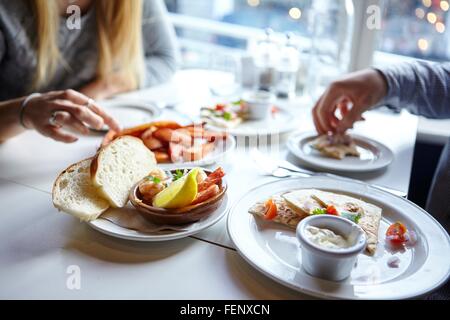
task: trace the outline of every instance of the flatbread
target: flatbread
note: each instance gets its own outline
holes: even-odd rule
[[[300,221],[307,216],[306,214],[299,212],[293,208],[291,208],[288,204],[280,195],[276,195],[271,198],[277,207],[277,216],[273,219],[271,221],[282,224],[295,229]],[[249,209],[249,213],[257,216],[261,218],[264,218],[266,211],[265,202],[258,202]]]
[[[367,243],[366,252],[371,255],[375,253],[378,241],[378,231],[383,209],[361,200],[349,196],[313,189],[300,189],[271,197],[277,207],[277,215],[272,221],[289,227],[295,229],[300,221],[304,218],[312,214],[315,209],[325,208],[330,205],[334,206],[338,212],[347,212],[362,215],[358,223],[365,232],[367,236]],[[263,219],[266,212],[266,208],[264,202],[258,202],[249,209],[249,213],[253,214]]]
[[[347,135],[321,135],[312,142],[311,146],[317,150],[325,156],[336,159],[341,160],[348,156],[359,157],[360,155],[355,143],[351,137]]]
[[[289,205],[305,215],[311,215],[315,209],[320,209],[324,206],[313,197],[315,193],[319,192],[319,190],[311,189],[300,189],[302,190],[297,190],[283,194],[282,197]]]

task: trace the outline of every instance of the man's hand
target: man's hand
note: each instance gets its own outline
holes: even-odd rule
[[[383,75],[377,71],[372,69],[365,70],[352,73],[332,83],[317,102],[313,110],[313,118],[315,126],[319,134],[325,134],[329,132],[344,133],[347,129],[352,128],[354,123],[362,119],[362,114],[380,101],[387,93],[387,84]],[[339,117],[336,110],[341,112]]]

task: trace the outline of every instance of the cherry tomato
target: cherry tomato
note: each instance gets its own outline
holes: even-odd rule
[[[226,107],[224,104],[217,104],[215,108],[217,111],[224,111]]]
[[[275,114],[279,112],[281,110],[276,106],[272,106],[271,111],[272,114]]]
[[[390,226],[389,227],[386,233],[386,236],[389,241],[395,244],[402,244],[406,242],[405,233],[406,235],[407,229],[404,224],[400,222],[396,222]]]
[[[275,203],[274,203],[272,199],[270,199],[265,202],[266,212],[264,218],[267,220],[273,220],[277,215],[277,207]]]
[[[336,215],[336,216],[338,215],[338,211],[337,210],[333,205],[329,205],[328,207],[327,205],[326,212],[326,213],[332,215]]]

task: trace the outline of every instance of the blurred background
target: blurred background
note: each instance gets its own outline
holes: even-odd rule
[[[311,0],[222,0],[218,1],[202,0],[165,0],[167,6],[172,15],[178,34],[182,40],[184,56],[183,62],[186,66],[211,67],[211,54],[216,47],[220,47],[224,54],[247,49],[259,36],[262,28],[271,28],[276,33],[292,32],[305,40],[300,45],[306,52],[310,43],[306,40],[311,37],[313,32],[311,25],[311,12],[314,8]],[[361,21],[361,15],[367,15],[366,9],[369,5],[376,4],[381,8],[381,27],[374,40],[373,47],[374,63],[385,63],[392,60],[410,57],[440,61],[448,60],[450,54],[449,39],[449,31],[447,27],[450,11],[449,1],[443,0],[399,0],[367,1],[355,1],[354,17],[349,17],[355,21]],[[355,29],[360,32],[364,31],[360,26]],[[355,33],[351,38],[360,36]]]

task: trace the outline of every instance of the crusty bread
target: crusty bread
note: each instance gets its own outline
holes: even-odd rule
[[[91,176],[94,186],[98,187],[102,196],[109,201],[110,205],[114,207],[124,207],[128,201],[130,189],[140,180],[149,174],[150,171],[155,168],[156,164],[155,156],[143,143],[140,139],[130,136],[123,136],[116,139],[107,145],[101,148],[93,160],[91,166]]]
[[[94,220],[106,210],[109,208],[109,202],[99,196],[96,189],[93,185],[90,176],[90,171],[91,159],[87,159],[72,165],[61,173],[57,178],[54,184],[52,194],[53,205],[58,209],[73,215],[84,221],[89,221]]]

